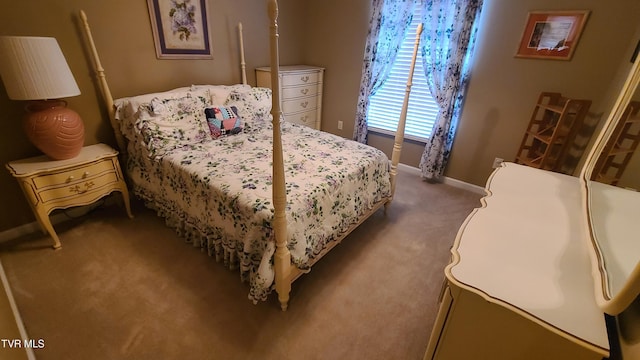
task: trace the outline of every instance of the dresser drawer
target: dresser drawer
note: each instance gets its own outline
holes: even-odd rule
[[[108,172],[101,175],[71,184],[45,190],[40,192],[39,196],[42,202],[46,203],[50,201],[57,201],[75,198],[83,196],[88,196],[99,190],[106,185],[113,184],[118,182],[118,178],[115,172]],[[98,196],[103,196],[103,192],[97,192]]]
[[[318,83],[319,79],[319,73],[314,71],[315,72],[295,73],[290,73],[282,74],[282,86],[284,87],[301,85]]]
[[[309,96],[309,97],[313,96],[314,98],[318,93],[318,87],[316,83],[311,85],[305,86],[288,87],[282,89],[282,100],[286,100],[294,98]]]
[[[312,110],[310,111],[294,114],[285,115],[285,120],[288,122],[305,125],[312,128],[316,128],[316,124],[317,110]]]
[[[317,108],[317,97],[304,97],[306,98],[301,98],[283,101],[282,111],[286,114],[294,113],[298,112],[303,111],[313,110]]]
[[[91,177],[106,171],[115,172],[115,168],[112,159],[106,159],[95,163],[86,165],[47,175],[34,177],[33,182],[37,189],[52,186],[56,186],[70,183]]]

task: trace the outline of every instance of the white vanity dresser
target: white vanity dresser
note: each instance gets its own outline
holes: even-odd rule
[[[453,246],[451,263],[445,268],[445,281],[440,298],[440,306],[424,359],[519,359],[613,359],[640,359],[640,224],[640,193],[619,187],[593,182],[591,174],[599,154],[632,96],[640,79],[640,71],[636,62],[602,131],[598,136],[580,176],[574,177],[506,162],[490,176],[482,206],[471,213],[460,229]]]
[[[594,297],[594,287],[583,219],[580,183],[578,178],[511,163],[504,163],[490,177],[487,187],[489,194],[483,200],[483,207],[475,210],[464,223],[452,249],[452,263],[445,269],[446,281],[438,314],[425,359],[599,359],[608,356],[609,348],[604,315]]]

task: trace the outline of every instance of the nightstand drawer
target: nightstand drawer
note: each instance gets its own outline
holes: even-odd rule
[[[318,72],[308,72],[304,73],[291,73],[282,75],[282,85],[283,87],[318,83],[319,77]]]
[[[315,97],[318,93],[318,88],[317,84],[306,86],[301,86],[285,88],[282,91],[282,99],[285,100],[294,98],[307,96],[311,97],[311,96]]]
[[[72,182],[88,178],[97,175],[106,171],[115,172],[114,163],[108,159],[91,164],[70,169],[54,174],[35,177],[32,181],[38,190],[45,187],[54,186],[72,183]]]
[[[288,114],[303,111],[312,110],[317,108],[317,97],[305,97],[307,98],[302,98],[290,100],[283,101],[283,113]]]
[[[317,111],[311,109],[311,111],[294,114],[285,115],[285,120],[289,122],[294,123],[305,125],[311,127],[315,127],[317,114]]]
[[[106,185],[118,183],[118,178],[115,172],[107,172],[95,177],[69,185],[49,189],[40,192],[39,196],[42,202],[46,203],[50,201],[58,201],[66,199],[74,198],[88,194],[100,189]],[[102,191],[98,195],[103,196]]]

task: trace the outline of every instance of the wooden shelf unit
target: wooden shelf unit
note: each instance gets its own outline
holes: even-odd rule
[[[640,101],[631,101],[627,107],[613,133],[598,160],[592,173],[592,180],[616,186],[640,143],[640,119],[639,115],[640,107]]]
[[[573,99],[563,97],[560,93],[550,92],[542,92],[539,97],[514,162],[536,168],[560,172],[567,151],[583,123],[585,117],[591,104],[591,100]]]

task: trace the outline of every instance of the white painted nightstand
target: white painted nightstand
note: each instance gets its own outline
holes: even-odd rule
[[[91,204],[103,197],[115,191],[121,192],[128,217],[133,218],[131,211],[128,192],[117,157],[118,152],[104,143],[84,147],[78,156],[67,160],[52,160],[45,155],[11,162],[5,166],[18,181],[43,231],[48,232],[54,241],[53,248],[61,248],[61,243],[50,222],[49,215],[53,210]]]

